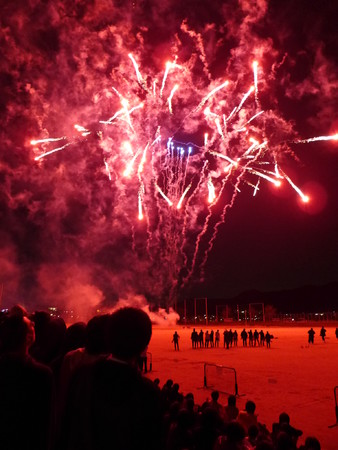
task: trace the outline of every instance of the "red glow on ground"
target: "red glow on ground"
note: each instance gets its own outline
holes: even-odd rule
[[[298,443],[304,443],[306,436],[317,436],[324,450],[337,450],[336,439],[338,428],[329,430],[328,425],[333,424],[335,420],[333,389],[337,382],[336,358],[338,349],[338,341],[335,337],[334,332],[336,325],[326,326],[327,332],[326,343],[320,339],[319,333],[322,322],[312,328],[316,331],[314,345],[309,347],[307,340],[307,332],[310,326],[268,327],[256,322],[251,326],[227,324],[222,326],[216,325],[207,327],[203,326],[204,331],[220,329],[221,335],[226,327],[240,332],[243,328],[250,329],[267,330],[274,335],[270,351],[264,347],[243,348],[240,341],[237,348],[224,349],[222,339],[219,348],[205,349],[192,349],[190,336],[194,326],[169,328],[154,327],[149,349],[153,357],[153,371],[148,375],[152,379],[159,378],[162,386],[169,377],[179,384],[182,393],[193,392],[196,403],[202,404],[212,392],[203,388],[203,367],[205,362],[236,368],[237,373],[239,394],[246,394],[236,400],[239,409],[243,409],[247,400],[252,399],[257,407],[258,420],[271,430],[272,423],[278,420],[279,414],[284,411],[290,415],[292,425],[303,430],[303,435]],[[175,352],[171,340],[175,329],[180,336],[180,352]],[[227,395],[221,394],[220,399],[221,404],[226,404]],[[196,325],[197,330],[201,330],[201,325]]]

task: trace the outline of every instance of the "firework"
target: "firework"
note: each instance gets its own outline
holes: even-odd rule
[[[35,139],[31,141],[36,161],[62,151],[71,151],[71,147],[92,135],[97,136],[102,154],[102,164],[107,175],[107,180],[118,193],[119,215],[125,218],[126,227],[136,219],[146,228],[137,229],[132,225],[131,233],[133,240],[132,249],[136,248],[135,240],[141,234],[145,242],[144,246],[155,277],[160,271],[163,289],[172,299],[180,285],[186,285],[195,274],[203,276],[208,256],[214,245],[220,225],[224,223],[227,211],[231,208],[240,192],[242,184],[249,187],[254,198],[263,187],[263,182],[270,182],[276,187],[280,187],[284,178],[305,203],[310,200],[282,169],[279,154],[284,156],[288,138],[276,142],[276,138],[268,133],[266,123],[275,121],[278,130],[278,115],[269,111],[267,116],[260,106],[259,93],[258,66],[262,75],[263,70],[257,61],[253,61],[253,84],[247,91],[248,83],[241,93],[235,90],[235,80],[213,81],[207,76],[207,87],[202,88],[188,63],[177,64],[178,56],[165,64],[163,74],[155,74],[148,68],[142,68],[137,57],[130,52],[125,59],[129,62],[123,74],[125,85],[117,88],[112,86],[112,94],[116,99],[116,109],[108,118],[97,117],[96,129],[75,124],[77,136]],[[288,141],[296,144],[327,140],[338,140],[338,134]],[[181,136],[193,135],[194,143],[186,142]],[[51,149],[49,145],[61,141],[63,145]],[[204,219],[202,226],[199,219],[202,215]]]

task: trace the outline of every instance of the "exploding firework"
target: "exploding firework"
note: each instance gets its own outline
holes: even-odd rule
[[[305,203],[311,200],[292,180],[283,167],[284,158],[294,155],[290,145],[323,140],[338,140],[338,135],[298,139],[290,124],[269,107],[263,108],[259,93],[265,89],[264,69],[258,60],[248,61],[240,80],[233,72],[225,79],[213,79],[207,65],[201,40],[184,25],[181,30],[194,40],[200,57],[196,58],[196,52],[180,61],[179,49],[172,59],[163,65],[163,70],[158,73],[141,63],[143,56],[125,52],[123,63],[113,75],[111,90],[98,91],[95,97],[105,104],[106,115],[98,117],[90,124],[74,124],[74,136],[50,137],[42,136],[31,141],[33,148],[35,161],[41,165],[40,170],[47,170],[42,164],[60,152],[71,152],[81,144],[96,146],[107,183],[114,192],[112,222],[118,221],[130,234],[135,261],[145,265],[160,297],[168,299],[169,303],[178,295],[178,291],[195,277],[203,279],[208,257],[216,241],[218,230],[242,190],[250,191],[254,198],[267,182],[277,189],[284,183],[288,184]]]

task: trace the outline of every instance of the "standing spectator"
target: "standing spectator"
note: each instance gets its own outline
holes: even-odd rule
[[[309,337],[308,338],[308,343],[311,344],[311,343],[314,344],[314,338],[315,332],[312,327],[308,332]]]
[[[198,335],[195,329],[196,328],[194,328],[191,334],[192,348],[197,348]]]
[[[174,333],[172,342],[174,343],[174,350],[177,351],[175,350],[179,351],[179,341],[180,337],[177,332],[176,330],[175,333]]]
[[[254,332],[254,336],[253,334],[254,340],[254,346],[259,345],[259,334],[257,330],[257,328]]]
[[[204,345],[204,333],[202,329],[201,329],[199,333],[199,341],[200,347],[201,349]]]
[[[208,348],[209,346],[210,336],[208,331],[206,331],[205,334],[205,347]]]
[[[262,329],[259,333],[260,337],[260,345],[263,346],[264,346],[265,339],[265,335]]]
[[[335,331],[336,339],[338,339],[338,329],[337,327]]]
[[[215,331],[211,330],[209,338],[210,343],[210,347],[214,347],[214,332]]]
[[[224,348],[225,346],[226,344],[226,348],[229,349],[229,333],[227,329],[226,329],[223,334],[224,338]]]
[[[253,345],[253,333],[251,329],[250,329],[248,333],[249,339],[249,346],[252,347]]]
[[[265,337],[266,344],[267,348],[270,348],[271,338],[272,340],[272,336],[267,330]]]
[[[238,340],[238,334],[236,329],[233,333],[233,338],[234,346],[238,347],[237,346]]]
[[[322,325],[322,327],[320,331],[320,335],[323,341],[325,342],[326,330]]]
[[[247,340],[248,334],[244,328],[242,332],[241,331],[241,336],[243,343],[243,347],[246,346],[247,346]]]
[[[218,347],[219,347],[220,335],[220,333],[218,329],[215,334],[215,346]]]
[[[231,348],[233,344],[233,337],[234,339],[233,333],[231,328],[229,331],[229,341]]]

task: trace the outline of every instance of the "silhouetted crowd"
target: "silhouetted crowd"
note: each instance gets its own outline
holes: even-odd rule
[[[245,411],[238,411],[235,396],[229,396],[227,405],[220,405],[218,392],[214,390],[210,400],[200,406],[195,404],[193,393],[184,394],[180,392],[179,385],[169,379],[161,388],[159,379],[152,381],[142,375],[141,371],[152,332],[152,324],[147,314],[135,308],[122,308],[109,315],[94,316],[88,323],[77,323],[67,327],[62,319],[52,319],[47,313],[37,312],[30,316],[22,307],[14,307],[9,314],[0,317],[0,450],[217,450],[293,450],[297,448],[297,439],[303,433],[290,425],[290,417],[283,412],[270,431],[257,420],[254,401],[246,401]],[[320,450],[320,444],[316,438],[308,437],[301,449]]]
[[[217,332],[206,330],[205,332],[201,329],[199,332],[194,328],[191,334],[192,348],[216,348],[220,347],[221,333],[217,328]],[[241,331],[240,336],[243,347],[256,347],[263,346],[270,347],[273,336],[267,331],[265,334],[262,329],[259,333],[257,329],[253,332],[251,329],[247,332],[245,328]],[[232,329],[225,329],[223,332],[223,347],[228,349],[231,347],[237,347],[238,343],[238,334],[237,330],[232,331]],[[179,337],[176,331],[172,339],[175,345],[175,350],[179,350],[178,343]]]

